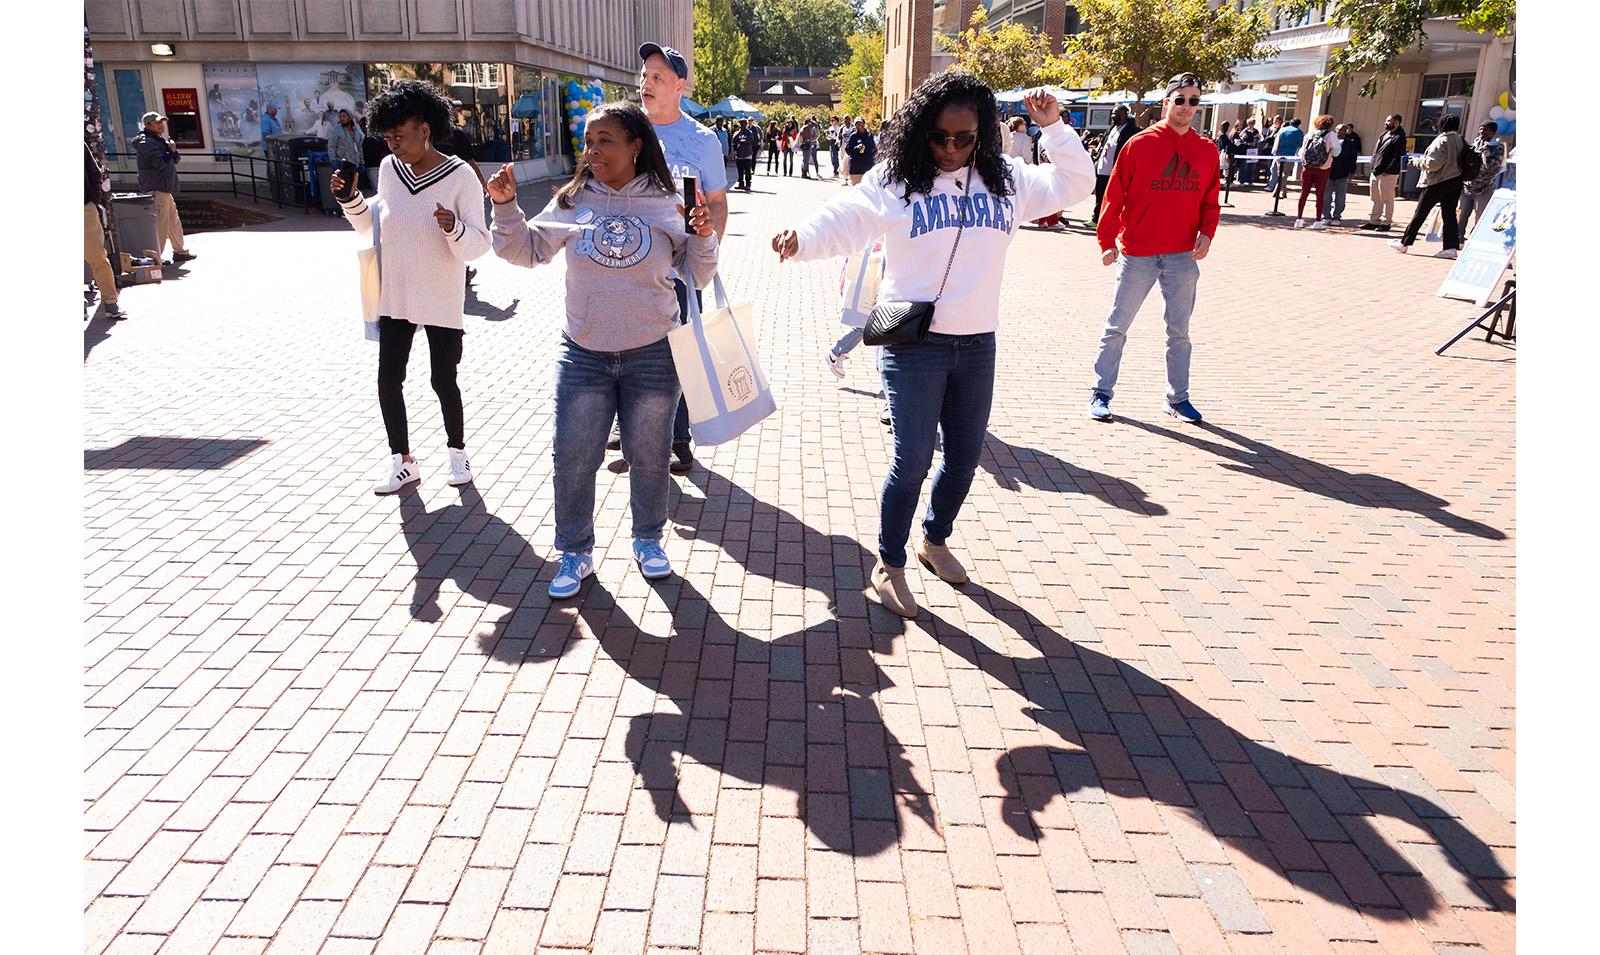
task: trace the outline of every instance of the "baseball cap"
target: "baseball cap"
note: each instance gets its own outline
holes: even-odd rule
[[[1165,92],[1169,95],[1176,90],[1188,86],[1201,87],[1202,83],[1198,75],[1192,72],[1186,72],[1175,75],[1166,82]]]
[[[155,111],[148,111],[141,116],[141,125],[149,125],[150,123],[163,121],[167,120],[165,116]]]
[[[650,56],[658,54],[663,56],[677,75],[683,79],[687,79],[689,71],[687,62],[681,53],[671,47],[664,47],[653,42],[646,42],[640,46],[638,51],[641,61],[647,60]]]
[[[265,109],[277,109],[281,107],[275,102],[268,102],[265,107]]]

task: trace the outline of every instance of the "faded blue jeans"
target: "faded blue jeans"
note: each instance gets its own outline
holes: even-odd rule
[[[1189,251],[1150,256],[1119,255],[1112,307],[1101,340],[1094,370],[1097,381],[1094,390],[1109,397],[1113,395],[1128,330],[1152,287],[1159,281],[1165,305],[1166,342],[1167,402],[1173,405],[1189,397],[1189,374],[1192,349],[1189,332],[1200,267]]]
[[[880,499],[879,556],[888,567],[904,567],[907,561],[906,546],[922,486],[932,461],[939,432],[943,431],[943,460],[933,482],[930,502],[923,521],[924,536],[931,542],[943,545],[953,530],[954,522],[970,489],[985,440],[994,390],[995,334],[951,335],[930,332],[922,342],[880,347],[878,359],[892,418],[894,444],[893,459]]]
[[[1346,204],[1349,181],[1347,177],[1335,179],[1330,178],[1328,185],[1329,191],[1325,220],[1329,222],[1337,222],[1341,221]]]
[[[555,427],[552,445],[555,510],[555,547],[562,552],[591,554],[595,541],[594,518],[596,473],[604,461],[612,417],[621,419],[622,454],[628,464],[634,540],[660,541],[666,524],[670,481],[668,467],[672,438],[672,424],[680,393],[677,375],[667,339],[621,353],[586,350],[562,335],[555,365]]]

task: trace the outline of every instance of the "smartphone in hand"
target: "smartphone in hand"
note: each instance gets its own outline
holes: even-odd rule
[[[344,183],[344,188],[335,193],[335,198],[345,202],[354,198],[357,192],[359,176],[359,166],[351,160],[341,160],[337,165],[336,169]]]
[[[696,176],[683,176],[683,197],[682,202],[684,209],[684,223],[686,232],[693,232],[690,223],[690,217],[696,203],[697,185]]]

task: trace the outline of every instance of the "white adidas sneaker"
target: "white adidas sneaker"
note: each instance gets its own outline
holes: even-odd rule
[[[419,482],[421,478],[420,463],[414,460],[409,462],[405,461],[403,455],[394,454],[386,468],[386,476],[375,485],[374,494],[387,495],[397,493],[407,486]]]
[[[460,449],[449,448],[449,463],[451,475],[447,483],[451,486],[462,486],[474,482],[470,464],[464,450]]]

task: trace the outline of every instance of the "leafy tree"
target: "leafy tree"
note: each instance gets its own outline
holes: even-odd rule
[[[765,114],[765,119],[759,121],[764,130],[768,122],[777,121],[781,128],[790,118],[803,125],[807,118],[814,118],[820,126],[826,126],[829,117],[837,114],[827,107],[819,105],[804,106],[792,103],[779,101],[764,101],[750,104]]]
[[[852,53],[850,59],[831,72],[830,78],[839,91],[842,111],[852,116],[865,115],[874,129],[880,119],[882,110],[883,70],[885,55],[885,35],[880,31],[858,32],[847,37]]]
[[[881,32],[883,28],[883,16],[885,4],[885,0],[852,0],[852,4],[856,14],[855,33],[866,33]]]
[[[859,14],[851,0],[732,0],[733,17],[749,40],[750,63],[761,66],[782,65],[834,68],[850,57],[851,52],[846,39],[855,28]]]
[[[1213,10],[1205,0],[1074,0],[1088,28],[1067,39],[1063,53],[1063,81],[1075,86],[1087,85],[1092,77],[1100,76],[1105,90],[1125,90],[1136,93],[1161,88],[1169,77],[1189,70],[1209,83],[1232,78],[1235,63],[1276,56],[1277,49],[1262,44],[1270,29],[1267,6],[1252,6],[1238,13],[1225,4]]]
[[[709,105],[741,91],[750,65],[748,41],[740,30],[729,0],[693,0],[694,28],[695,94],[700,101]]]
[[[1459,26],[1476,32],[1507,36],[1515,30],[1516,0],[1345,0],[1334,4],[1328,19],[1330,24],[1349,28],[1349,41],[1330,56],[1327,71],[1319,80],[1324,84],[1348,79],[1359,73],[1372,73],[1360,89],[1360,96],[1374,96],[1382,80],[1398,75],[1397,59],[1409,48],[1426,37],[1425,24],[1429,18],[1460,17]],[[1278,0],[1277,7],[1283,14],[1293,17],[1306,13],[1319,4],[1314,0]]]
[[[953,39],[941,36],[938,41],[956,57],[956,68],[969,72],[998,91],[1059,81],[1064,71],[1062,61],[1051,54],[1049,38],[1044,32],[1013,22],[989,29],[987,11],[980,6],[971,16],[968,27]]]

